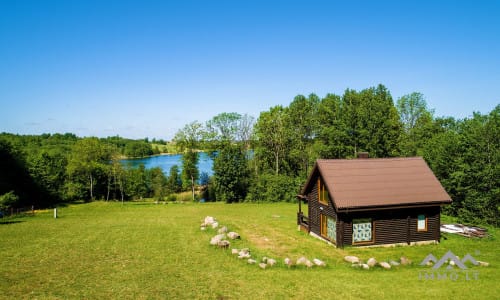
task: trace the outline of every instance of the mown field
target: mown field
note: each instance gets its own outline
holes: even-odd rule
[[[7,299],[214,299],[491,299],[499,299],[499,252],[498,230],[489,228],[491,238],[473,239],[449,235],[438,245],[384,248],[354,248],[336,249],[297,230],[295,222],[297,206],[293,204],[225,204],[219,203],[193,204],[113,203],[96,202],[59,208],[59,219],[54,219],[52,210],[38,212],[33,216],[0,219],[0,298]],[[248,247],[257,259],[267,256],[278,260],[278,265],[266,270],[239,260],[227,250],[218,249],[208,244],[215,231],[201,231],[199,225],[207,215],[216,217],[221,223],[242,236],[230,246],[237,248]],[[433,272],[431,268],[417,266],[430,252],[439,258],[449,250],[462,257],[468,253],[478,260],[490,262],[490,267],[469,266],[468,271],[440,269],[440,273],[456,274],[453,278],[425,279],[421,274]],[[379,267],[367,271],[353,268],[342,260],[345,255],[356,255],[365,260],[373,256],[379,261],[397,259],[404,255],[413,261],[414,265],[386,270]],[[287,267],[281,262],[286,256],[295,259],[301,256],[323,259],[327,264],[326,268]]]

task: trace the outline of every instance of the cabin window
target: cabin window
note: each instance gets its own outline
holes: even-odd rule
[[[320,222],[321,222],[320,226],[321,236],[322,236],[334,242],[336,242],[336,220],[332,218],[322,214],[320,216]]]
[[[427,219],[425,215],[421,214],[417,216],[417,231],[427,231]]]
[[[328,191],[326,187],[321,180],[321,179],[318,178],[318,198],[319,202],[325,205],[328,205],[329,199]]]
[[[373,240],[373,224],[371,219],[354,219],[353,222],[353,235],[352,237],[353,243],[363,243],[372,242]]]

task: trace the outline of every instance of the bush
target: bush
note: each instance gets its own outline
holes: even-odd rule
[[[18,203],[19,199],[19,197],[13,192],[15,191],[11,191],[1,196],[0,197],[0,211],[2,211],[7,210],[13,207]]]
[[[299,179],[284,175],[264,174],[255,178],[252,182],[250,186],[246,201],[257,202],[294,202],[299,191],[300,184]]]

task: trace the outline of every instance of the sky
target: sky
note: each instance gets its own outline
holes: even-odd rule
[[[342,95],[346,88],[360,90],[382,84],[388,88],[395,102],[401,96],[415,92],[421,92],[436,116],[469,117],[475,112],[488,113],[500,102],[500,1],[258,1],[216,1],[84,0],[46,1],[0,0],[0,131],[21,134],[60,133],[70,132],[83,136],[172,139],[177,131],[192,121],[204,122],[223,112],[235,112],[258,117],[260,113],[278,105],[287,106],[296,95],[314,93],[322,98],[328,93]]]

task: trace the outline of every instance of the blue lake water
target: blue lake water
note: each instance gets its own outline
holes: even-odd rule
[[[140,164],[144,164],[145,168],[148,169],[159,167],[163,170],[164,174],[168,176],[171,167],[175,165],[179,166],[179,170],[182,170],[182,154],[177,154],[175,155],[161,155],[148,157],[144,158],[134,159],[127,159],[121,160],[122,164],[133,168],[137,168]],[[213,161],[207,153],[200,152],[199,155],[198,169],[200,174],[204,172],[211,176],[213,175]]]

